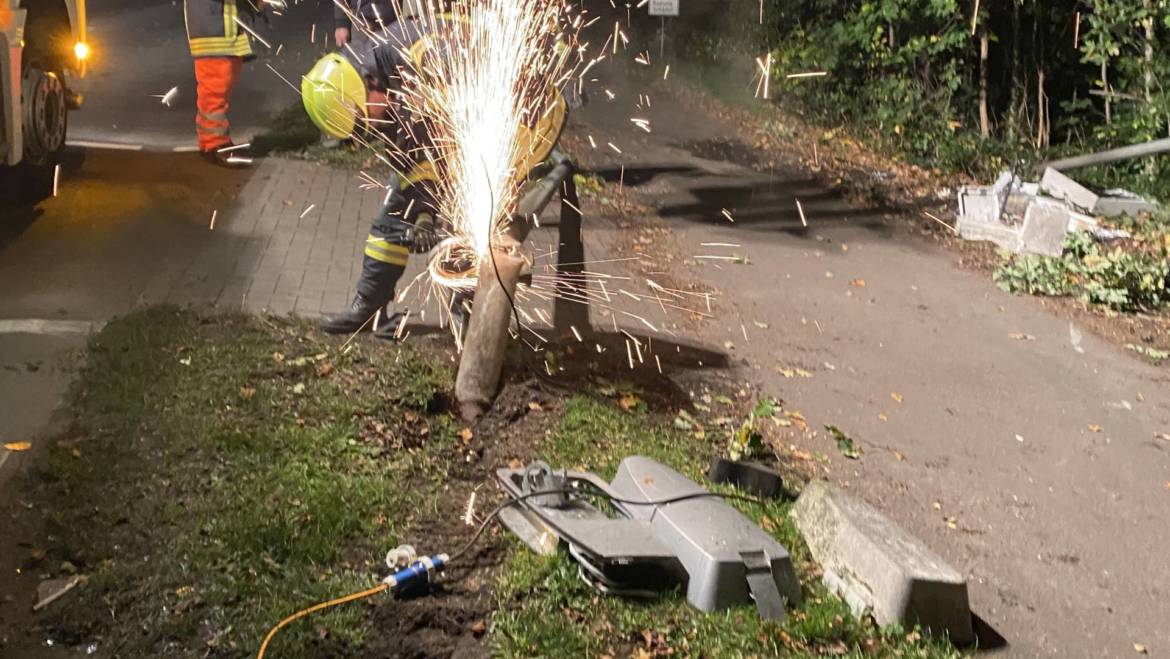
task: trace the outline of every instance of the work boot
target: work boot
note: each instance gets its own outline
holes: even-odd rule
[[[356,294],[348,310],[338,313],[324,316],[319,326],[322,331],[333,334],[350,334],[367,329],[372,329],[374,315],[381,310],[381,318],[386,318],[386,311],[384,305],[380,305],[370,302],[360,294]]]
[[[384,314],[379,320],[378,327],[373,330],[374,336],[379,339],[391,341],[401,340],[406,335],[407,331],[404,327],[401,334],[399,334],[399,329],[406,315],[404,312],[396,312],[387,316]]]
[[[244,153],[245,149],[234,149],[235,144],[229,143],[221,147],[215,149],[204,151],[200,151],[200,156],[205,160],[215,165],[233,169],[240,169],[250,167],[252,160]]]

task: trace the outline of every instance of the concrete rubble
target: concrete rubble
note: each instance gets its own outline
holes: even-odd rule
[[[811,481],[801,494],[791,513],[814,558],[822,567],[826,585],[848,603],[856,616],[868,610],[881,626],[899,623],[908,628],[917,624],[936,633],[946,633],[954,644],[966,645],[975,641],[965,577],[942,558],[891,520],[863,501],[824,481]]]
[[[1061,256],[1065,234],[1074,231],[1090,231],[1100,239],[1107,240],[1129,237],[1124,231],[1102,227],[1099,220],[1127,215],[1134,217],[1158,210],[1156,204],[1126,190],[1108,190],[1099,195],[1052,167],[1046,169],[1039,183],[1022,182],[1011,172],[1003,172],[992,186],[962,186],[958,192],[958,234],[966,240],[987,240],[1010,252]]]

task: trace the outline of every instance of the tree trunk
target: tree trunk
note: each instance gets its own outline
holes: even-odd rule
[[[989,37],[985,27],[980,32],[980,72],[979,103],[980,133],[983,138],[990,138],[990,121],[988,107],[988,71]]]
[[[1144,37],[1144,61],[1143,65],[1144,93],[1148,109],[1152,108],[1153,96],[1153,82],[1154,78],[1153,61],[1154,22],[1152,0],[1143,0],[1143,7],[1146,11],[1147,17],[1143,19]],[[1146,163],[1146,174],[1152,179],[1157,175],[1157,164],[1155,158],[1149,158]]]
[[[1105,92],[1105,103],[1104,107],[1105,113],[1105,120],[1107,125],[1112,124],[1111,92],[1108,81],[1108,70],[1107,61],[1101,62],[1101,80],[1103,88]]]
[[[1048,134],[1049,130],[1048,123],[1047,103],[1044,85],[1045,85],[1045,73],[1042,68],[1038,70],[1037,89],[1037,125],[1036,148],[1041,149],[1048,147]]]

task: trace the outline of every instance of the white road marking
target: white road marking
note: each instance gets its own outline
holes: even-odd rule
[[[137,144],[127,144],[111,142],[90,141],[78,140],[67,140],[65,145],[76,147],[113,150],[136,151],[141,151],[144,149],[143,145]]]
[[[88,335],[100,330],[104,325],[104,321],[59,320],[49,319],[0,319],[0,334],[9,334],[20,333],[63,336],[74,335]]]

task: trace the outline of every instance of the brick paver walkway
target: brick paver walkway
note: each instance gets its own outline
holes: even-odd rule
[[[379,209],[383,192],[378,189],[361,189],[356,172],[340,170],[309,162],[271,158],[260,161],[232,207],[217,211],[211,240],[194,258],[184,263],[172,263],[146,286],[141,302],[199,305],[213,304],[219,308],[313,317],[343,307],[350,298],[359,268],[363,242],[370,222]]]

